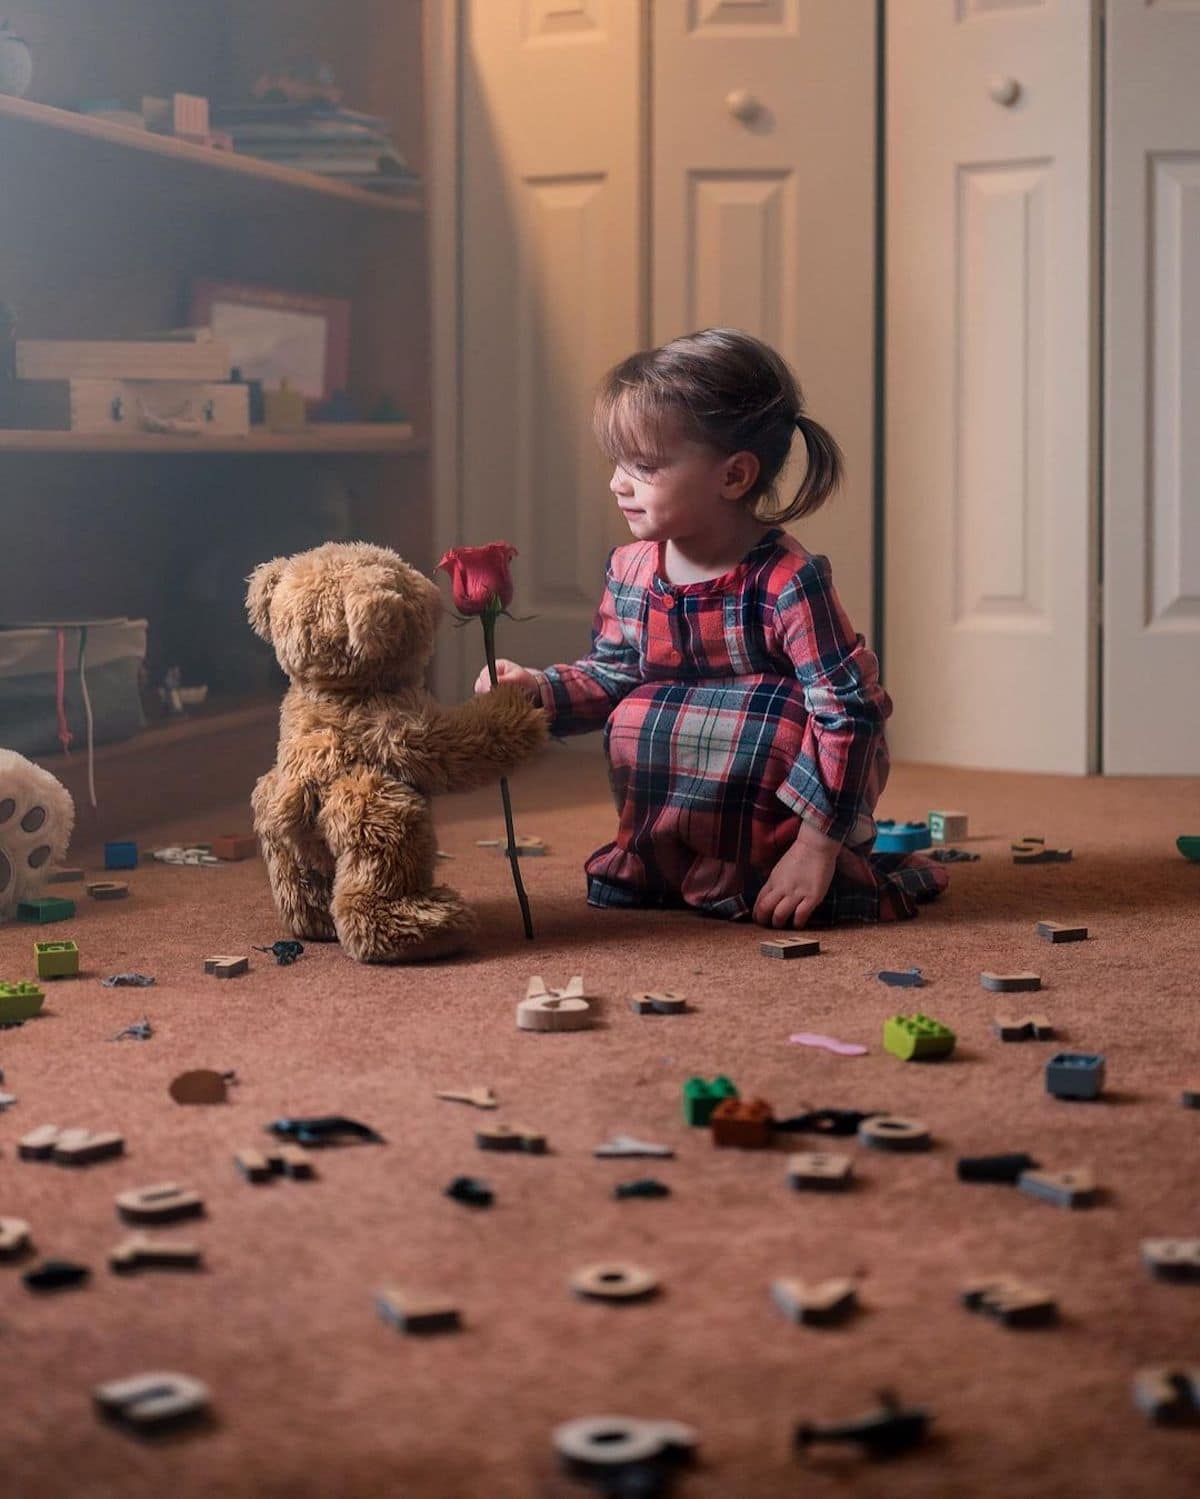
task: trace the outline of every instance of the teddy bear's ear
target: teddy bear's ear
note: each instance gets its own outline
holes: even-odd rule
[[[246,606],[251,627],[264,641],[271,642],[270,623],[270,605],[273,594],[287,564],[287,558],[277,558],[259,565],[249,577]]]
[[[345,608],[350,649],[365,660],[403,659],[421,648],[431,635],[441,609],[441,598],[436,586],[414,570],[407,568],[400,588],[394,573],[387,569],[367,567],[360,572],[346,593]]]

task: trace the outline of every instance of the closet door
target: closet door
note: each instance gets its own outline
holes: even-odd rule
[[[1097,434],[1097,21],[1094,0],[894,0],[887,6],[886,487],[886,680],[897,704],[891,732],[893,754],[911,760],[1030,771],[1085,772],[1095,765]]]
[[[805,546],[830,555],[839,592],[858,629],[871,633],[873,563],[872,486],[876,29],[876,0],[654,0],[651,97],[652,327],[655,344],[715,323],[740,327],[778,348],[800,377],[808,409],[834,433],[847,456],[847,485],[817,516],[792,527]],[[804,472],[801,443],[781,483],[781,492],[791,496]]]
[[[590,434],[592,390],[606,368],[644,342],[642,169],[644,124],[642,9],[637,0],[464,0],[460,38],[461,158],[461,264],[457,526],[451,528],[469,545],[507,538],[518,547],[516,612],[534,619],[500,626],[500,653],[536,667],[573,658],[587,647],[591,620],[603,588],[605,556],[615,540],[629,538],[607,486],[610,473]],[[482,661],[477,637],[455,674],[466,686]]]
[[[1196,0],[1108,0],[1104,604],[1104,768],[1108,773],[1200,773],[1200,3]]]

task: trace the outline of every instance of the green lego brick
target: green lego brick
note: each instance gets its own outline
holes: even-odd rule
[[[714,1109],[725,1099],[738,1097],[738,1090],[729,1078],[723,1075],[719,1075],[710,1081],[697,1076],[687,1078],[683,1088],[683,1103],[685,1120],[690,1126],[707,1127]]]
[[[44,1000],[44,993],[38,985],[30,981],[0,982],[0,1025],[13,1024],[36,1016],[41,1010]]]
[[[44,979],[71,976],[77,976],[79,972],[79,951],[76,943],[71,940],[53,942],[34,942],[34,948],[38,978]]]
[[[954,1050],[956,1036],[948,1027],[922,1014],[907,1015],[895,1015],[885,1022],[883,1034],[883,1049],[903,1060],[924,1060],[949,1056]]]
[[[73,901],[56,897],[40,897],[18,903],[16,910],[16,920],[42,924],[69,919],[75,915],[76,907]]]

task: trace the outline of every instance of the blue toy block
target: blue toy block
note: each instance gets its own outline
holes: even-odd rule
[[[136,843],[131,841],[105,842],[104,851],[104,866],[107,870],[136,868],[138,863],[138,851]]]
[[[912,821],[899,825],[892,819],[879,819],[876,823],[876,835],[874,851],[880,853],[905,853],[931,847],[931,836],[928,824],[923,821]]]
[[[1045,1078],[1047,1092],[1058,1098],[1093,1100],[1100,1096],[1105,1082],[1105,1059],[1102,1054],[1063,1053],[1054,1054],[1046,1063]]]

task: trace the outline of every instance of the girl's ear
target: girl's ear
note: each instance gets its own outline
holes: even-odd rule
[[[724,461],[723,475],[722,496],[736,500],[740,499],[751,490],[758,478],[761,466],[758,457],[748,450],[736,452]]]
[[[270,605],[273,594],[287,564],[287,558],[276,558],[258,566],[249,577],[246,604],[249,621],[253,630],[267,643],[271,643],[270,622]]]

